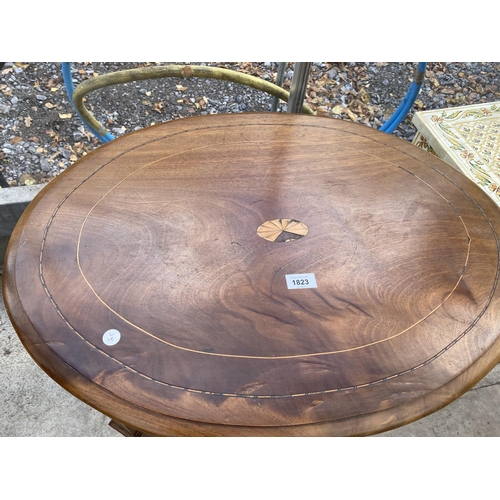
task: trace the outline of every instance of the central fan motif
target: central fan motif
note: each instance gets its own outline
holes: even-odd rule
[[[290,242],[302,238],[308,234],[308,229],[306,225],[294,219],[276,219],[265,222],[258,227],[257,234],[261,237],[272,242]]]

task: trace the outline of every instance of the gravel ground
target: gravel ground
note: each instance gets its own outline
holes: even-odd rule
[[[84,127],[69,103],[62,80],[60,63],[34,63],[6,62],[0,72],[0,184],[4,187],[45,183],[101,144]],[[163,79],[129,83],[106,88],[87,95],[86,106],[116,136],[156,123],[202,114],[262,111],[270,111],[272,96],[237,84],[215,80],[191,79]],[[416,63],[379,63],[356,62],[342,63],[313,63],[306,101],[320,115],[354,121],[376,128],[380,127],[399,104],[411,83]],[[436,109],[500,100],[500,63],[428,63],[425,80],[414,110]],[[72,63],[74,85],[100,74],[139,66],[188,63],[93,63]],[[218,65],[250,74],[275,82],[278,63],[267,62],[252,63],[192,62],[188,64]],[[393,134],[409,141],[413,139],[416,129],[411,123],[411,113]],[[293,70],[293,63],[289,63],[283,86],[289,91]],[[287,110],[283,102],[278,110]]]

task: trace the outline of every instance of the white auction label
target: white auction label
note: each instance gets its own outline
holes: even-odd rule
[[[110,346],[114,345],[118,343],[121,337],[121,335],[119,331],[115,329],[111,329],[107,331],[106,331],[103,336],[103,340],[104,344]]]
[[[312,288],[317,288],[317,285],[314,273],[307,273],[305,274],[301,274],[285,275],[288,290],[289,289]]]

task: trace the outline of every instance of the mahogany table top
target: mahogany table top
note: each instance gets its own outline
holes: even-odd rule
[[[47,185],[28,207],[11,238],[4,268],[4,296],[11,320],[27,351],[56,382],[85,402],[126,425],[154,435],[276,435],[321,436],[374,434],[416,420],[446,405],[468,390],[500,360],[499,254],[499,209],[479,187],[441,160],[400,139],[359,124],[326,118],[276,113],[207,116],[178,120],[131,133],[96,149]]]

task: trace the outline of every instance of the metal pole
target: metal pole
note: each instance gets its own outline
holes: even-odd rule
[[[285,72],[286,66],[286,62],[279,62],[277,75],[276,80],[276,85],[277,85],[281,87],[283,83],[284,79]],[[277,97],[273,97],[271,111],[276,113],[278,105],[280,99]]]
[[[300,113],[301,108],[304,101],[310,70],[312,63],[310,62],[296,62],[292,80],[290,95],[287,107],[287,113]]]

